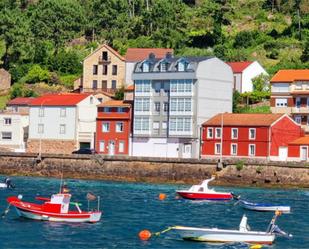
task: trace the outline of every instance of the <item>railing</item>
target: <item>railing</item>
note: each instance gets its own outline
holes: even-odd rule
[[[111,61],[111,57],[109,55],[107,58],[103,58],[103,56],[99,56],[99,60],[98,58],[99,63],[103,64],[108,63],[112,62]]]

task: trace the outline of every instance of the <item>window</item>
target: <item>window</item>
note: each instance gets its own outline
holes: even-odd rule
[[[163,62],[160,64],[160,71],[162,72],[166,72],[167,70],[167,63]]]
[[[174,131],[181,132],[191,132],[192,129],[191,124],[192,126],[192,122],[191,118],[170,118],[170,131],[176,132]]]
[[[164,102],[163,104],[163,108],[164,112],[168,112],[169,110],[169,103],[168,102]]]
[[[96,90],[97,88],[97,80],[93,80],[92,85],[92,89]]]
[[[4,118],[4,125],[11,125],[12,120],[10,119],[12,118]]]
[[[253,144],[249,144],[249,156],[255,156],[255,145]]]
[[[109,132],[110,128],[110,124],[108,123],[102,123],[102,132]]]
[[[41,107],[39,110],[39,117],[44,117],[44,108]]]
[[[135,82],[135,92],[138,93],[149,93],[150,91],[150,84],[151,84],[150,80],[138,80],[136,81]]]
[[[119,152],[122,153],[124,152],[124,146],[125,142],[123,141],[119,141]]]
[[[109,107],[104,107],[103,111],[107,113],[111,112],[112,109]]]
[[[160,102],[155,102],[154,105],[155,112],[158,112],[159,114],[160,110],[160,104],[161,106]]]
[[[191,112],[192,108],[192,102],[191,98],[171,98],[171,111],[174,112]]]
[[[123,132],[124,130],[124,123],[122,122],[117,122],[116,125],[116,132]]]
[[[66,108],[61,108],[60,111],[60,117],[66,117]]]
[[[278,107],[287,107],[287,99],[277,98],[275,101],[275,106]]]
[[[215,128],[215,138],[221,138],[221,128]]]
[[[98,73],[98,65],[93,65],[93,75],[97,75]]]
[[[301,116],[295,116],[295,122],[299,124],[301,124]]]
[[[105,150],[105,141],[100,141],[99,144],[99,150],[100,152],[104,152]]]
[[[2,140],[11,140],[12,138],[12,132],[2,132],[1,134]]]
[[[256,135],[256,129],[254,128],[250,128],[249,131],[249,139],[255,139]]]
[[[105,89],[103,90],[107,89],[107,81],[106,80],[102,80],[102,89]]]
[[[114,89],[116,89],[117,85],[117,81],[116,80],[112,80],[112,84],[111,88]]]
[[[117,65],[112,65],[112,75],[117,75]]]
[[[213,128],[207,128],[207,138],[213,138]]]
[[[154,88],[155,88],[155,92],[158,93],[160,93],[161,86],[161,82],[156,82]]]
[[[150,110],[150,99],[148,98],[135,98],[135,107],[134,105],[135,111],[145,112],[149,112]]]
[[[134,120],[134,130],[137,131],[149,131],[149,118],[147,117],[136,117]]]
[[[66,130],[66,125],[64,124],[60,124],[60,134],[65,134]]]
[[[192,93],[192,89],[193,81],[189,79],[185,79],[187,80],[171,80],[170,87],[171,92],[174,93]]]
[[[295,88],[295,89],[300,90],[302,89],[302,83],[301,82],[297,82]]]
[[[104,61],[108,61],[108,52],[107,51],[103,51],[102,53],[102,57]]]
[[[185,71],[185,63],[180,61],[178,63],[178,71]]]
[[[108,65],[103,65],[102,75],[103,73],[103,75],[107,75],[108,73]]]
[[[148,62],[144,62],[142,67],[142,71],[145,72],[149,72],[149,63]]]
[[[215,154],[221,154],[221,144],[220,143],[216,143],[215,146]]]
[[[296,99],[296,107],[299,108],[301,107],[301,99],[302,98],[298,97]]]
[[[164,82],[163,84],[164,92],[167,93],[168,93],[170,89],[169,90],[170,86],[168,82]]]
[[[238,128],[232,128],[231,131],[231,138],[233,139],[237,139],[238,137]]]
[[[153,134],[156,135],[158,135],[159,134],[160,122],[156,121],[154,122],[153,123],[153,127],[152,125],[153,130]]]
[[[231,155],[237,155],[237,144],[231,144]]]
[[[167,123],[168,122],[164,121],[162,123],[162,129],[165,130],[167,129]]]
[[[125,112],[125,108],[121,107],[118,107],[117,110],[118,113],[124,113]]]
[[[39,134],[43,134],[44,132],[44,124],[38,124],[38,132]]]

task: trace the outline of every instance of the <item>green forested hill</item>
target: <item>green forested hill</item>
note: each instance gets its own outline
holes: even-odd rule
[[[309,0],[129,0],[0,0],[0,66],[10,70],[13,77],[14,82],[31,83],[42,81],[57,84],[71,84],[72,80],[81,73],[81,60],[95,47],[100,43],[106,42],[124,54],[128,47],[170,47],[175,49],[177,55],[207,55],[212,54],[228,61],[251,60],[259,60],[272,74],[280,68],[309,68]]]

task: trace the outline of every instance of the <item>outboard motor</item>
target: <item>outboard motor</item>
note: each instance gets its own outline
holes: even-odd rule
[[[12,184],[12,183],[10,178],[8,177],[6,178],[5,179],[5,183],[7,186],[7,188],[11,188],[11,189],[16,187]]]

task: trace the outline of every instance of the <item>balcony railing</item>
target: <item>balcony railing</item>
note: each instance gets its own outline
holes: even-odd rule
[[[111,57],[109,56],[106,58],[102,57],[104,56],[99,56],[98,62],[101,64],[107,64],[111,62]]]
[[[305,106],[307,107],[293,107],[291,111],[293,112],[291,113],[301,113],[299,114],[305,113],[309,113],[309,107]]]

